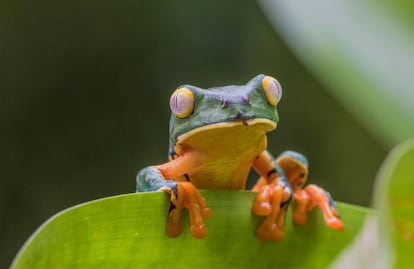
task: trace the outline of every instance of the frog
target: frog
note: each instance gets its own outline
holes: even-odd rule
[[[279,117],[277,106],[282,96],[282,87],[278,80],[269,75],[261,74],[249,80],[246,84],[204,88],[187,84],[177,87],[171,95],[169,104],[171,111],[169,137],[168,161],[157,165],[151,165],[140,170],[136,177],[136,192],[162,191],[168,194],[170,202],[165,231],[169,237],[178,237],[183,231],[181,215],[184,208],[189,212],[190,232],[193,237],[199,239],[207,237],[207,228],[203,220],[212,216],[212,212],[199,190],[206,189],[244,190],[250,170],[255,170],[260,177],[253,190],[257,193],[253,202],[251,211],[264,219],[256,230],[257,237],[261,240],[281,240],[284,235],[284,225],[288,207],[296,194],[300,205],[296,211],[306,215],[312,203],[300,200],[295,185],[292,190],[288,175],[290,171],[283,171],[284,165],[280,165],[267,149],[267,134],[278,127]]]

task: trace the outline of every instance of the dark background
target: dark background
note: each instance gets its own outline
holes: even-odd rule
[[[297,150],[307,155],[310,161],[310,180],[330,190],[336,200],[365,205],[370,203],[372,184],[377,170],[386,152],[306,70],[272,28],[255,2],[246,0],[234,2],[228,1],[97,1],[93,0],[73,1],[14,1],[0,2],[0,237],[0,267],[8,266],[20,247],[35,229],[52,215],[68,207],[102,197],[133,192],[135,188],[135,175],[140,168],[166,160],[168,142],[169,96],[176,87],[185,83],[206,87],[234,84],[243,84],[259,73],[265,73],[276,77],[282,84],[284,92],[279,108],[281,120],[277,131],[269,135],[269,150],[275,154],[287,149]]]

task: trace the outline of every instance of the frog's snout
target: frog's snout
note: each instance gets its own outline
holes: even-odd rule
[[[241,121],[244,125],[248,125],[248,120],[249,120],[256,117],[249,107],[251,104],[251,102],[246,94],[240,94],[238,95],[225,95],[221,96],[221,108],[224,109],[228,109],[229,113],[233,115],[233,119],[236,121]]]

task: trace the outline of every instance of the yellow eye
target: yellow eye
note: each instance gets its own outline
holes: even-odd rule
[[[194,96],[192,92],[188,89],[186,88],[180,88],[176,90],[175,90],[171,96],[170,101],[170,107],[172,112],[176,117],[181,118],[185,118],[192,114],[194,107]]]
[[[279,82],[274,78],[270,76],[265,76],[263,80],[262,81],[262,86],[267,100],[270,105],[275,106],[277,105],[281,98],[282,94],[282,88]]]

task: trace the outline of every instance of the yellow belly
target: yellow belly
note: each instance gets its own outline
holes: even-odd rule
[[[185,136],[179,138],[174,151],[179,155],[188,154],[191,161],[191,167],[188,168],[187,177],[196,187],[202,189],[244,189],[247,177],[255,157],[266,149],[267,143],[266,132],[275,128],[275,124],[272,124],[265,120],[252,120],[246,125],[240,122],[221,123],[194,131],[191,135],[186,134]]]

